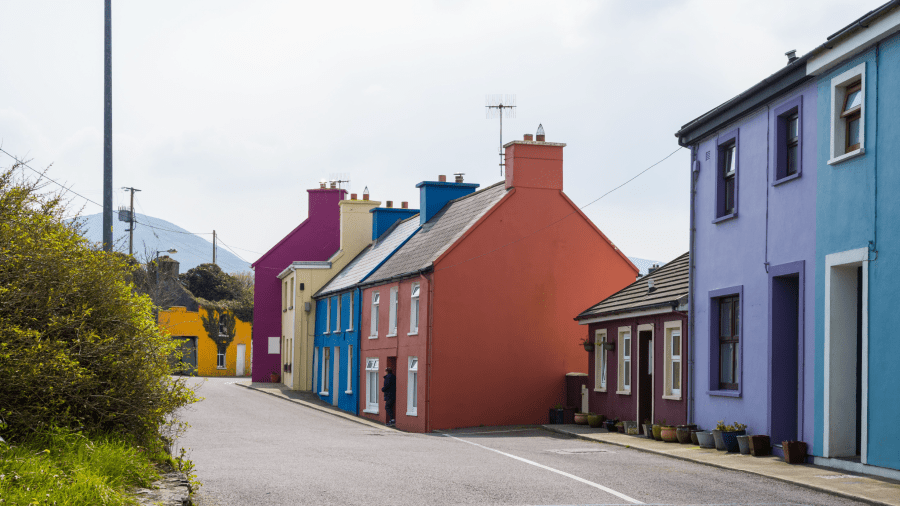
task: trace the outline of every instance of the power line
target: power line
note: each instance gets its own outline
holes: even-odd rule
[[[229,246],[222,241],[220,236],[219,234],[218,241],[218,242],[223,243],[221,244],[230,250],[233,254],[246,263],[250,264],[251,262],[248,261],[242,257]]]
[[[169,232],[190,235],[212,235],[212,232],[208,233],[201,233],[181,231],[173,230],[155,226],[148,223],[142,222],[135,220],[138,223],[153,229],[161,230]]]
[[[78,193],[46,175],[42,172],[30,167],[28,164],[1,148],[0,151],[15,160],[18,164],[28,168],[40,176],[38,180],[41,178],[45,178],[63,188],[66,192],[70,192],[89,202],[94,204],[102,208],[104,206]]]

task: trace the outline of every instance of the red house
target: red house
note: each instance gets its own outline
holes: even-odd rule
[[[393,367],[397,377],[396,426],[402,430],[420,432],[466,426],[545,423],[548,408],[564,401],[565,373],[585,370],[588,356],[580,344],[583,330],[570,316],[632,282],[639,271],[563,193],[563,144],[531,140],[527,134],[525,140],[506,143],[507,179],[475,192],[475,185],[442,181],[419,183],[421,229],[362,284],[360,415],[377,420],[386,420],[381,389],[385,367]]]

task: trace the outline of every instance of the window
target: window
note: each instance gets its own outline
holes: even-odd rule
[[[348,360],[347,365],[347,388],[345,392],[347,394],[352,394],[353,389],[352,385],[352,381],[353,375],[352,376],[353,366],[353,345],[348,345],[348,352],[347,356]]]
[[[606,340],[607,331],[603,329],[595,331],[595,385],[594,387],[595,391],[605,392],[607,388],[607,351],[603,348],[603,344]]]
[[[418,388],[417,381],[418,361],[417,357],[409,357],[408,376],[408,382],[407,411],[407,415],[412,416],[417,416],[417,402]]]
[[[865,62],[831,79],[831,102],[832,106],[831,129],[831,158],[827,164],[833,164],[864,154],[865,122]]]
[[[325,299],[326,304],[325,317],[325,328],[324,333],[330,333],[331,311],[331,301],[330,297]]]
[[[371,326],[370,333],[370,338],[377,338],[378,334],[379,318],[379,308],[380,296],[379,292],[374,292],[372,296],[371,316],[370,321]]]
[[[319,393],[319,395],[329,395],[330,350],[330,347],[323,347],[322,366],[322,389]]]
[[[775,174],[773,185],[800,177],[802,158],[802,94],[786,102],[774,109],[775,121]]]
[[[411,296],[410,317],[410,335],[416,334],[418,333],[419,315],[419,304],[420,284],[415,282],[412,286]]]
[[[619,354],[618,389],[617,394],[631,394],[631,332],[630,327],[619,327]]]
[[[293,299],[294,291],[294,278],[291,278],[290,283],[290,291],[288,291],[288,299],[286,303],[288,307],[288,309],[293,309],[293,305],[289,302]]]
[[[377,414],[379,406],[378,395],[379,390],[378,383],[379,361],[377,358],[366,358],[366,408],[363,412]]]
[[[719,298],[719,388],[726,390],[738,390],[739,358],[740,300],[737,296]]]
[[[336,315],[335,332],[340,332],[341,328],[341,295],[337,295],[336,300],[335,311]]]
[[[284,282],[283,280],[282,301],[282,310],[286,312],[287,304],[287,280],[285,280]]]
[[[682,351],[681,322],[665,322],[665,360],[664,367],[665,371],[664,398],[675,399],[681,399],[682,367]]]
[[[268,354],[280,354],[280,336],[268,337]]]
[[[354,292],[351,292],[348,297],[349,301],[349,307],[348,318],[347,325],[348,323],[347,331],[353,331],[354,313],[354,302],[355,296]]]
[[[389,312],[389,329],[388,336],[397,336],[397,327],[398,291],[398,287],[394,287],[390,289]]]
[[[225,359],[225,352],[220,350],[217,354],[217,369],[224,369],[226,368]]]
[[[734,217],[737,212],[738,183],[737,179],[739,150],[738,139],[738,129],[719,137],[718,144],[718,153],[716,177],[717,182],[716,189],[716,210],[714,222]]]

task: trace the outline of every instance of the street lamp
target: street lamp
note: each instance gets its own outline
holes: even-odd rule
[[[156,251],[156,275],[157,291],[159,287],[159,269],[160,267],[158,262],[160,253],[166,253],[173,254],[177,253],[177,249],[171,248],[173,249]]]

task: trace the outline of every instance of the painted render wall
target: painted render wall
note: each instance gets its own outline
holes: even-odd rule
[[[269,373],[281,371],[281,354],[268,354],[268,337],[283,337],[281,322],[281,282],[276,276],[293,261],[325,261],[338,250],[340,242],[339,217],[339,202],[344,199],[346,189],[309,189],[308,194],[308,217],[252,265],[254,272],[254,302],[253,339],[254,349],[252,382],[270,382]]]
[[[900,354],[900,341],[896,336],[900,321],[900,313],[896,309],[896,289],[900,281],[900,201],[893,190],[900,188],[900,99],[897,92],[900,88],[900,37],[894,36],[822,75],[819,80],[818,116],[819,126],[817,220],[830,226],[820,228],[817,246],[817,263],[822,266],[814,272],[819,289],[815,299],[817,313],[824,316],[816,321],[816,442],[812,453],[823,456],[825,353],[825,257],[829,254],[861,248],[869,248],[868,277],[868,355],[862,358],[868,365],[868,424],[863,430],[868,432],[868,443],[864,449],[867,464],[900,470],[900,444],[892,434],[892,426],[900,417],[900,405],[897,401],[896,359]],[[831,79],[865,61],[865,120],[864,155],[835,165],[828,165],[830,135]]]
[[[315,379],[313,391],[317,393],[322,392],[323,348],[330,347],[329,371],[333,371],[337,366],[339,381],[338,388],[331,387],[328,395],[320,395],[321,399],[333,404],[337,395],[337,406],[343,410],[358,414],[359,392],[359,356],[360,351],[359,340],[360,333],[359,318],[359,289],[352,289],[339,294],[316,300],[316,311],[315,336],[316,370],[312,372]],[[340,311],[340,328],[336,328],[337,320],[337,303],[339,296],[341,300]],[[333,348],[339,348],[339,362],[335,365]],[[353,347],[352,363],[348,362],[349,346]],[[330,325],[326,327],[326,314],[330,316]],[[330,299],[330,312],[326,306],[325,299]],[[354,312],[349,311],[351,299],[353,303]],[[348,377],[347,367],[351,369]],[[331,331],[326,333],[327,327]]]
[[[217,364],[218,349],[216,344],[209,336],[203,325],[202,317],[207,315],[207,310],[201,307],[198,311],[189,311],[183,307],[171,307],[159,311],[159,322],[161,327],[174,337],[197,337],[197,376],[236,376],[236,370],[237,346],[242,343],[245,347],[245,359],[244,369],[245,375],[250,374],[251,358],[251,324],[236,318],[235,337],[226,349],[226,364],[224,369],[218,369]]]
[[[772,375],[785,373],[772,370],[770,351],[769,270],[782,264],[804,262],[805,281],[802,291],[805,301],[801,357],[805,365],[801,373],[799,431],[802,440],[812,444],[813,432],[814,346],[815,311],[811,302],[815,298],[816,232],[816,85],[809,84],[786,94],[733,124],[721,128],[716,136],[738,129],[736,218],[715,223],[717,137],[708,138],[695,146],[699,169],[694,207],[696,231],[692,260],[694,267],[693,297],[694,339],[694,422],[704,429],[713,428],[717,420],[746,423],[751,433],[770,434],[770,418],[773,414],[770,387]],[[740,390],[736,397],[734,391],[718,391],[717,378],[710,378],[711,364],[719,358],[711,355],[711,340],[719,337],[711,332],[711,292],[738,286],[741,292],[741,345]],[[801,134],[801,176],[779,185],[773,185],[775,166],[775,109],[798,96],[802,97]]]

